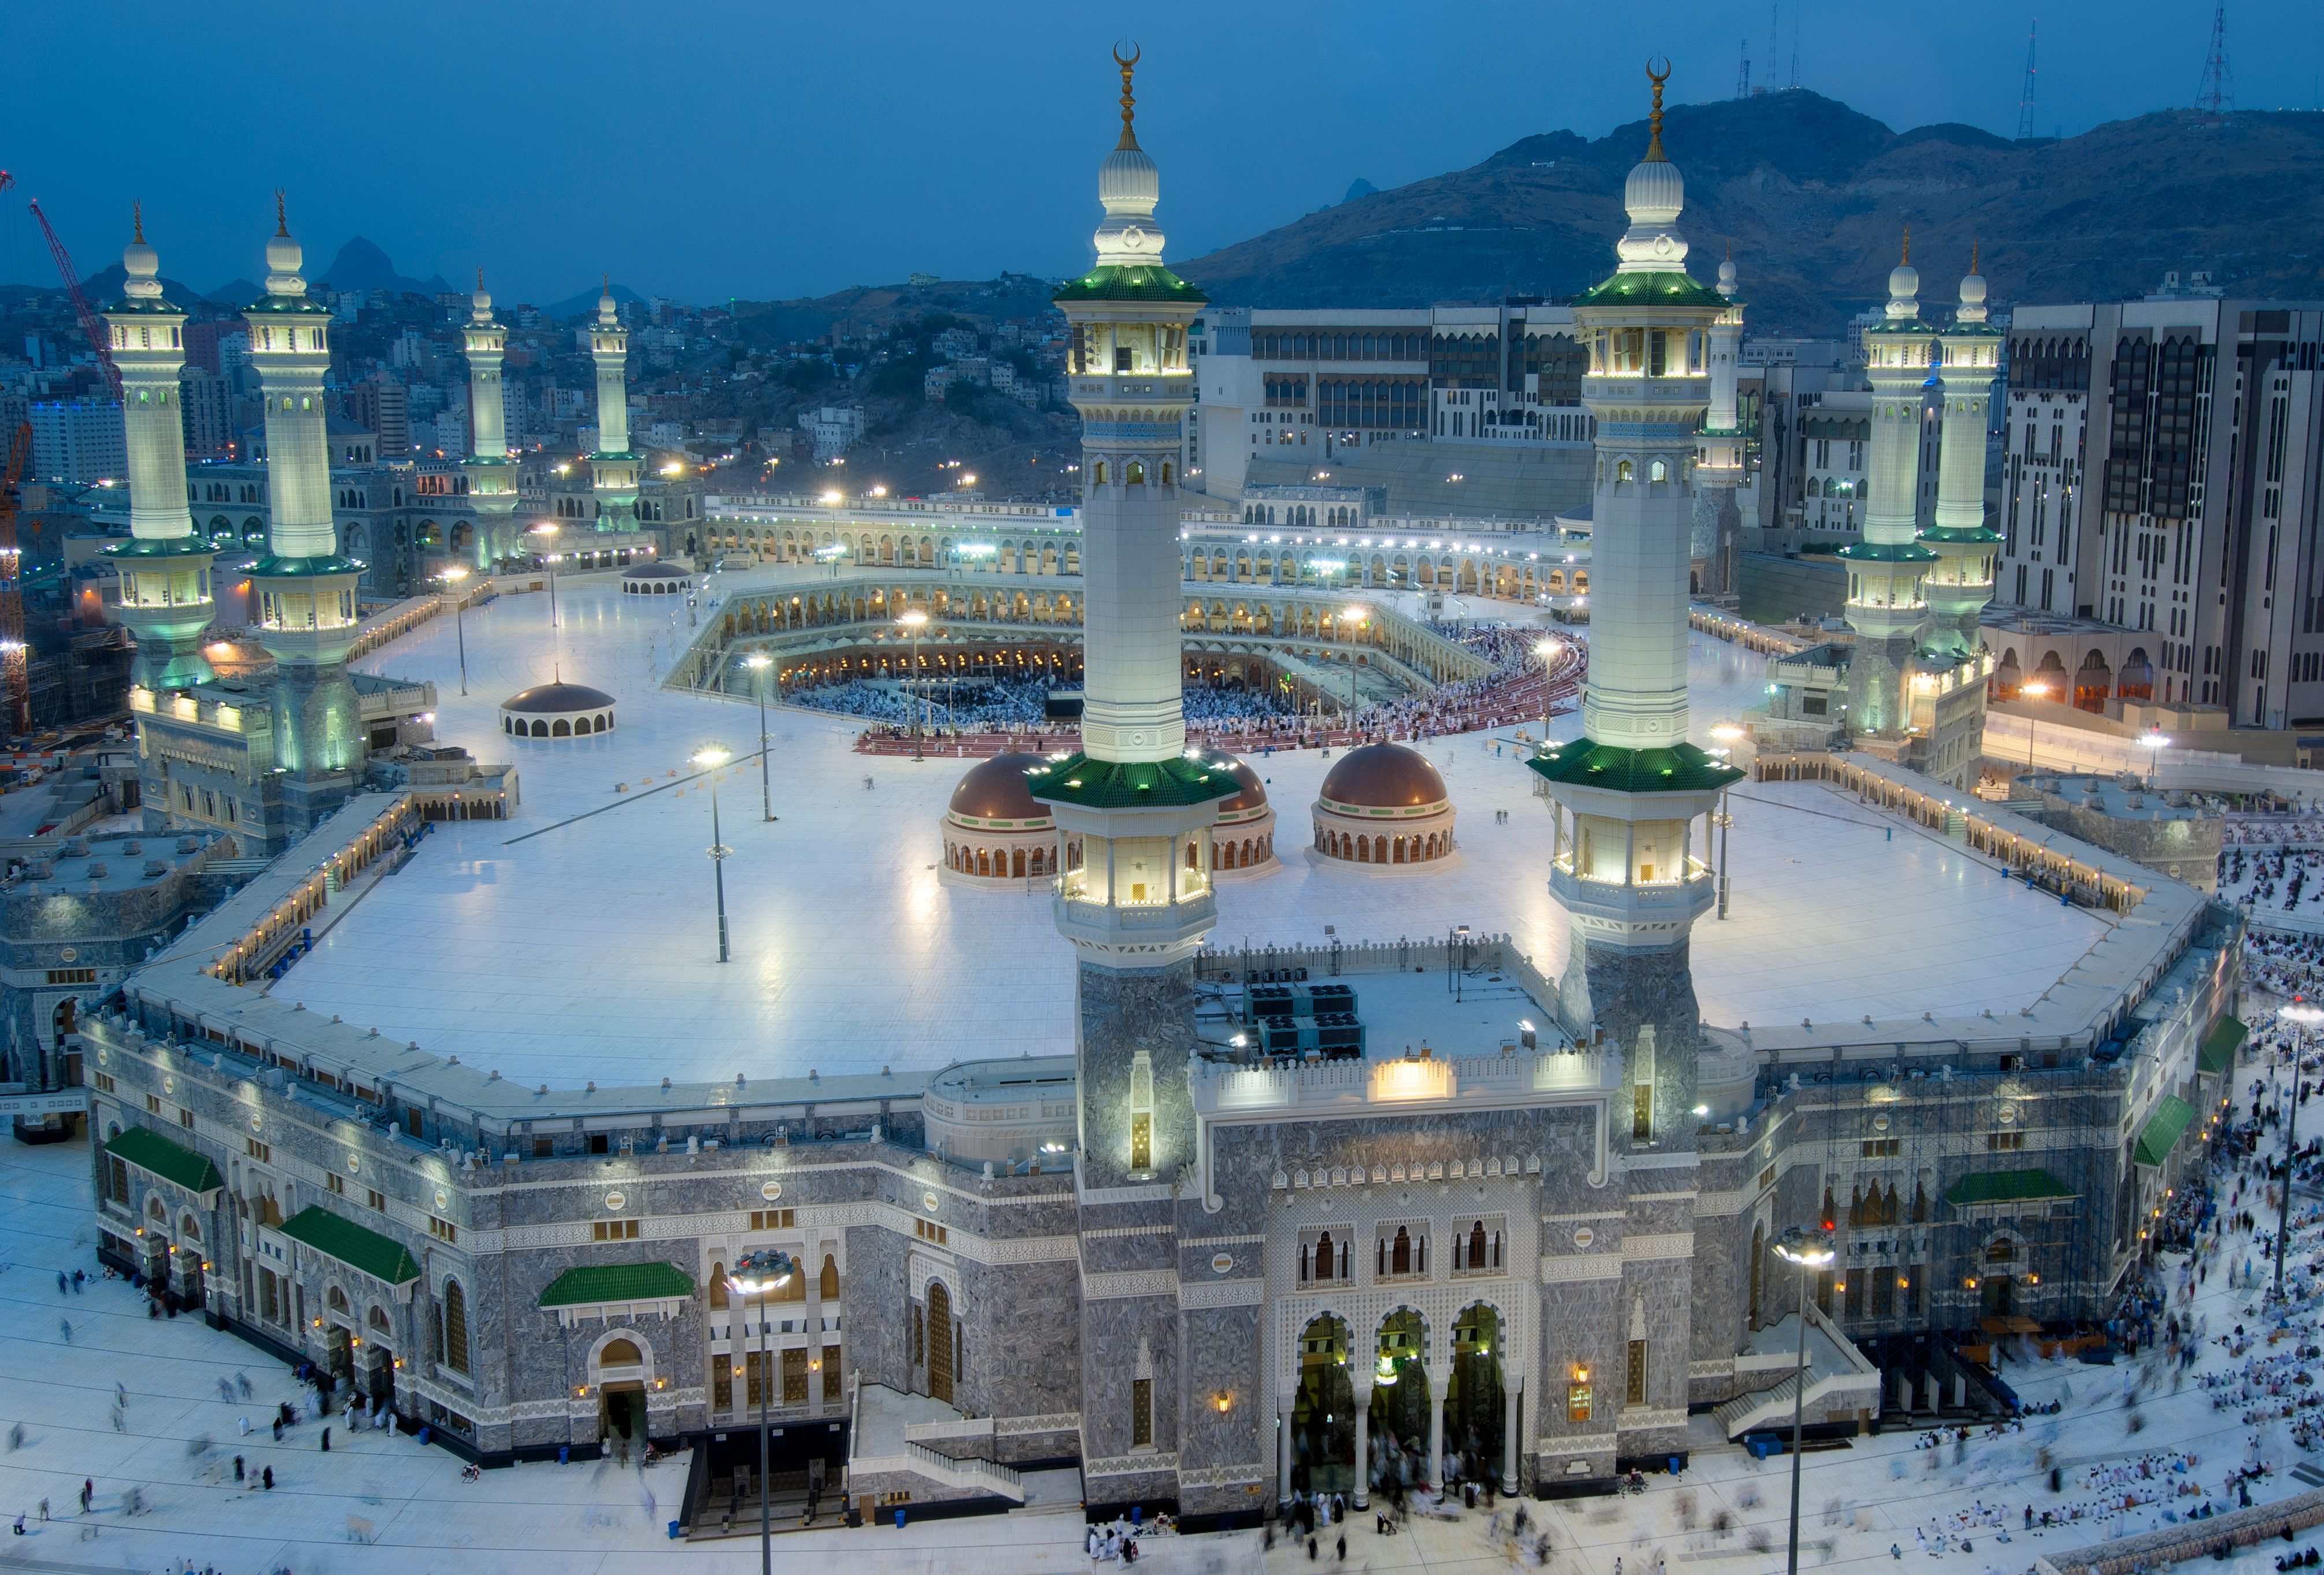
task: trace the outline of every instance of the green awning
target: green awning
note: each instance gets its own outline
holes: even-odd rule
[[[106,1152],[190,1192],[202,1193],[221,1189],[225,1184],[217,1168],[205,1156],[144,1128],[130,1128],[104,1145]]]
[[[2158,1102],[2153,1113],[2139,1133],[2133,1157],[2137,1165],[2161,1166],[2195,1115],[2194,1109],[2175,1096],[2166,1094]]]
[[[408,1250],[400,1242],[344,1219],[318,1206],[309,1206],[281,1225],[281,1233],[374,1278],[390,1285],[400,1285],[420,1278],[421,1270]]]
[[[1943,1194],[1946,1202],[1957,1207],[2072,1198],[2075,1194],[2044,1168],[2029,1168],[1975,1173],[1960,1177]]]
[[[1548,745],[1526,764],[1531,770],[1552,782],[1635,794],[1710,791],[1722,788],[1742,779],[1746,773],[1727,764],[1691,743],[1682,742],[1673,747],[1643,750],[1600,744],[1586,737]]]
[[[2246,1024],[2230,1016],[2222,1018],[2205,1037],[2199,1049],[2198,1070],[2206,1074],[2222,1073],[2231,1070],[2236,1055],[2251,1033]]]
[[[628,1303],[692,1297],[695,1283],[676,1266],[665,1261],[572,1268],[560,1275],[543,1293],[539,1304],[543,1308]]]

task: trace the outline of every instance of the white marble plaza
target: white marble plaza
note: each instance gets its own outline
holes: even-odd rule
[[[935,1068],[960,1056],[1071,1052],[1071,949],[1055,935],[1047,892],[967,891],[938,883],[936,821],[964,762],[861,758],[850,723],[794,709],[772,713],[774,824],[762,821],[757,763],[728,767],[719,788],[733,962],[716,963],[708,795],[700,785],[638,800],[615,790],[669,780],[705,742],[752,748],[756,707],[661,690],[656,681],[690,636],[683,610],[618,594],[604,579],[560,585],[556,631],[544,594],[507,596],[466,616],[469,696],[460,697],[454,622],[442,618],[364,659],[369,669],[438,683],[440,738],[520,767],[523,806],[514,819],[439,824],[413,863],[371,892],[275,988],[276,993],[529,1084]],[[1722,1025],[2015,1012],[2070,969],[2106,921],[2008,883],[1955,848],[1815,785],[1744,785],[1734,793],[1732,918],[1696,925],[1693,963],[1706,1020]],[[1330,763],[1312,751],[1256,760],[1281,819],[1281,872],[1222,883],[1214,944],[1381,940],[1507,931],[1547,974],[1563,968],[1568,926],[1545,887],[1553,823],[1513,749],[1475,736],[1430,744],[1459,811],[1460,853],[1425,874],[1323,864],[1306,852],[1308,807]],[[500,700],[557,672],[617,695],[617,730],[587,741],[510,741],[497,730]],[[1693,711],[1698,734],[1757,695],[1762,659],[1697,636]],[[558,820],[611,806],[610,812],[528,839]]]

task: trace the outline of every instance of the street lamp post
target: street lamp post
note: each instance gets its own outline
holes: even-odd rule
[[[714,863],[719,961],[723,964],[729,961],[728,925],[724,902],[723,864],[731,851],[724,845],[721,837],[715,770],[730,758],[730,752],[722,746],[709,745],[695,755],[691,762],[702,769],[708,781],[711,798],[714,840],[708,853]]]
[[[764,652],[753,652],[743,659],[743,665],[757,675],[762,790],[762,809],[764,821],[772,822],[778,818],[772,815],[769,760],[769,740],[766,714],[768,677],[772,666],[772,659]]]
[[[444,569],[441,577],[451,585],[456,612],[456,632],[458,643],[461,694],[464,697],[468,694],[465,661],[464,603],[459,592],[460,583],[469,576],[471,571],[464,565],[455,564]]]
[[[2296,995],[2278,1014],[2298,1024],[2292,1046],[2292,1076],[2286,1106],[2285,1169],[2280,1198],[2279,1224],[2274,1253],[2273,1299],[2280,1303],[2283,1295],[2284,1260],[2289,1222],[2289,1203],[2292,1188],[2297,1110],[2301,1082],[2302,1047],[2305,1037],[2324,1018],[2324,1009],[2306,1001],[2304,995]]]
[[[2149,770],[2147,774],[2147,787],[2150,791],[2154,789],[2156,768],[2160,751],[2171,744],[2172,739],[2158,731],[2151,731],[2140,736],[2139,742],[2149,753]]]
[[[927,613],[914,607],[899,615],[897,622],[909,631],[911,639],[911,662],[908,682],[917,682],[918,678],[918,656],[920,634],[927,621]],[[924,703],[913,723],[913,758],[916,761],[924,760],[922,736],[927,711]]]
[[[1542,740],[1545,744],[1550,725],[1552,700],[1550,693],[1554,663],[1563,649],[1562,642],[1554,638],[1546,638],[1535,644],[1534,654],[1543,660],[1545,683],[1542,713]]]
[[[1348,713],[1351,747],[1354,747],[1355,715],[1359,699],[1356,672],[1357,662],[1355,653],[1351,651],[1348,658],[1350,677],[1350,698]],[[1359,631],[1368,625],[1367,610],[1360,606],[1351,606],[1342,614],[1343,629]],[[1357,638],[1353,632],[1347,636],[1351,640]]]
[[[798,1269],[796,1261],[784,1250],[770,1248],[746,1254],[737,1260],[734,1273],[728,1276],[729,1287],[745,1298],[758,1296],[761,1361],[759,1388],[759,1494],[761,1514],[762,1575],[771,1575],[771,1545],[768,1405],[774,1375],[768,1343],[767,1298],[771,1292],[787,1285]]]
[[[1787,1575],[1797,1575],[1798,1562],[1804,1392],[1806,1387],[1806,1340],[1809,1273],[1828,1266],[1837,1256],[1823,1232],[1812,1233],[1795,1225],[1787,1229],[1774,1245],[1775,1253],[1794,1266],[1800,1281],[1798,1362],[1795,1374],[1794,1416],[1793,1433]]]
[[[2034,743],[2035,716],[2030,709],[2027,713],[2028,734],[2028,754],[2027,771],[2030,778],[2034,769]],[[2021,686],[2019,693],[2023,696],[2037,700],[2050,693],[2050,685],[2036,681]]]
[[[553,629],[559,627],[556,591],[556,566],[558,557],[552,550],[544,555],[549,567],[549,589]],[[552,548],[560,528],[552,521],[543,521],[530,528],[529,534],[540,538],[544,545]]]
[[[1728,852],[1731,840],[1732,816],[1729,807],[1729,789],[1722,788],[1715,820],[1720,834],[1717,881],[1717,919],[1723,920],[1728,917],[1729,898]],[[1746,736],[1746,730],[1737,724],[1721,723],[1711,728],[1711,735],[1725,746],[1717,751],[1723,760],[1730,753],[1732,743]]]

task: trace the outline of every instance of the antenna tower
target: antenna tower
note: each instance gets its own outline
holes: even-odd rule
[[[1794,89],[1799,88],[1799,51],[1801,23],[1799,8],[1795,5],[1794,19],[1794,31],[1789,63],[1789,88]]]
[[[2215,6],[2203,75],[2195,107],[2215,121],[2235,109],[2231,69],[2228,63],[2225,37],[2225,8],[2223,0]]]
[[[2037,78],[2036,48],[2038,30],[2038,17],[2029,24],[2028,49],[2021,94],[2016,135],[2018,141],[2026,141],[2034,137],[2034,110]]]
[[[1748,43],[1747,39],[1742,41],[1739,50],[1739,68],[1736,97],[1739,99],[1748,97],[1750,90],[1750,69],[1748,51]]]
[[[1775,0],[1771,6],[1770,34],[1767,51],[1764,58],[1766,63],[1766,74],[1769,89],[1773,89],[1775,78],[1775,63],[1779,55],[1780,33],[1780,0]]]

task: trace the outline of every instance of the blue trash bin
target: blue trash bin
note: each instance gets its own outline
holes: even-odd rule
[[[558,1451],[558,1463],[562,1465],[569,1463],[570,1456],[570,1450],[569,1445],[560,1445]]]
[[[894,1524],[896,1529],[904,1529],[907,1522],[907,1510],[903,1507],[899,1506],[895,1509],[894,1515]]]
[[[669,1540],[678,1540],[680,1535],[680,1523],[677,1520],[672,1520],[668,1523],[668,1530],[667,1534]]]

